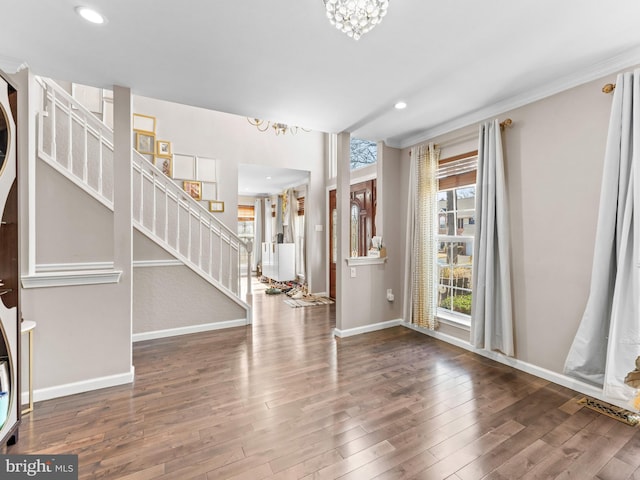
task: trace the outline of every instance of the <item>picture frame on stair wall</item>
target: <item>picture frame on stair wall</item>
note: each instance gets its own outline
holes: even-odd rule
[[[222,201],[212,200],[214,201],[209,201],[209,210],[210,212],[219,213],[223,213],[224,211],[224,202]]]
[[[133,115],[133,130],[137,132],[151,134],[155,136],[156,130],[156,118],[152,116],[135,113]]]
[[[156,167],[162,171],[162,173],[171,178],[173,178],[173,160],[171,156],[156,156],[154,163]]]
[[[141,132],[136,132],[136,150],[141,153],[150,154],[155,154],[155,135],[147,133]]]
[[[202,196],[202,185],[200,181],[185,180],[183,183],[183,188],[190,196],[196,200],[201,200]]]
[[[171,142],[169,141],[161,140],[157,140],[156,143],[156,155],[160,157],[170,157],[171,155]]]

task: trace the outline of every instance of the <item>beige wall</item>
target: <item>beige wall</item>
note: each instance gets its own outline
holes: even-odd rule
[[[105,383],[121,383],[131,379],[131,359],[130,322],[121,322],[119,309],[122,299],[116,285],[85,285],[21,290],[21,306],[23,319],[38,322],[34,334],[34,386],[37,398],[61,395],[64,391],[96,388]],[[113,259],[113,230],[102,206],[88,195],[81,195],[75,186],[35,159],[35,120],[41,104],[34,82],[28,70],[24,70],[11,77],[19,89],[20,124],[18,133],[20,148],[18,153],[20,201],[20,269],[23,276],[29,273],[30,262],[53,263],[109,261]],[[100,220],[96,226],[87,225],[87,215],[94,215]],[[36,238],[29,228],[30,221],[35,228]],[[33,258],[28,252],[40,249]]]
[[[615,76],[609,76],[500,115],[500,120],[510,117],[515,124],[503,134],[511,226],[514,322],[517,359],[558,373],[562,372],[565,359],[581,318],[588,295],[605,146],[612,97],[600,92],[603,84],[615,80]],[[433,140],[443,145],[441,158],[477,149],[477,125]],[[402,151],[402,183],[406,192],[409,164],[409,148]],[[445,332],[468,340],[468,332],[447,327]],[[406,199],[401,198],[397,208],[406,212]]]
[[[355,266],[357,278],[351,278],[349,267],[340,266],[344,269],[342,282],[346,285],[339,291],[343,296],[337,300],[342,303],[342,315],[338,330],[347,330],[402,318],[402,267],[404,260],[401,247],[402,237],[399,232],[404,228],[403,221],[404,215],[399,213],[397,199],[401,194],[400,150],[384,146],[378,153],[378,167],[367,167],[351,173],[351,177],[377,175],[378,207],[376,220],[377,234],[383,236],[383,241],[387,251],[387,260],[384,264],[362,265]],[[388,301],[386,295],[388,289],[392,290],[395,297],[393,302]]]
[[[190,269],[183,265],[140,266],[134,264],[133,283],[133,334],[156,332],[164,330],[178,330],[182,328],[227,321],[246,319],[246,313],[244,309]],[[134,231],[133,244],[134,262],[149,261],[174,261],[173,257],[138,231]]]
[[[113,213],[100,203],[42,161],[37,161],[36,166],[36,261],[38,265],[47,264],[96,262],[113,262]]]

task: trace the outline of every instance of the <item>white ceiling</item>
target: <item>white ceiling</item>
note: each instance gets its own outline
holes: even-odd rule
[[[636,0],[506,0],[390,1],[389,12],[381,24],[356,42],[329,25],[322,0],[191,0],[187,2],[159,0],[0,0],[0,56],[18,63],[26,62],[36,74],[102,87],[129,86],[138,94],[248,116],[280,121],[326,132],[349,131],[362,138],[386,141],[393,146],[408,146],[441,131],[482,119],[537,98],[640,62],[640,2]],[[73,8],[80,3],[95,7],[109,19],[102,27],[88,24],[78,17]],[[393,104],[400,98],[410,104],[405,111],[394,111]]]
[[[238,195],[261,196],[272,195],[281,193],[286,189],[308,184],[310,175],[309,171],[272,167],[268,166],[240,164],[238,167]]]

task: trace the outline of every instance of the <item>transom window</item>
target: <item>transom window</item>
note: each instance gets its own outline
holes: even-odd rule
[[[375,164],[377,161],[377,144],[374,142],[362,139],[351,137],[350,142],[350,168],[352,171],[364,167]]]

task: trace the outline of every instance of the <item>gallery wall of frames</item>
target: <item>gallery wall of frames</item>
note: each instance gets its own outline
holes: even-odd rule
[[[156,138],[156,127],[157,121],[155,117],[142,114],[134,113],[133,119],[134,143],[135,148],[138,152],[170,178],[174,179],[191,197],[206,204],[210,212],[224,212],[224,202],[218,200],[217,160],[195,154],[173,152],[172,141]]]

